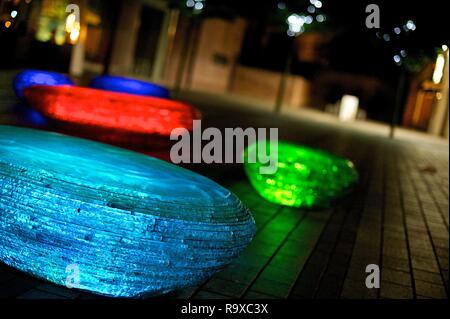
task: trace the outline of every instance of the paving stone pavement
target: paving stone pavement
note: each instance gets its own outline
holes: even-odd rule
[[[309,211],[275,205],[261,199],[252,188],[239,164],[212,166],[201,165],[188,167],[213,179],[234,192],[252,211],[258,230],[253,241],[243,254],[225,269],[197,287],[191,287],[166,295],[167,298],[242,298],[246,299],[265,298],[369,298],[448,298],[449,207],[449,154],[448,145],[424,142],[410,143],[334,127],[244,110],[238,107],[233,110],[214,106],[215,102],[205,99],[204,103],[198,106],[204,113],[203,126],[228,127],[279,127],[280,138],[330,151],[353,160],[360,175],[360,181],[353,192],[327,210]],[[38,280],[0,263],[0,298],[50,299],[89,299],[102,297],[75,290],[57,286]],[[0,123],[24,124],[12,109],[15,102],[10,90],[3,83],[0,87]],[[381,274],[380,289],[367,289],[365,267],[370,264],[380,265]]]

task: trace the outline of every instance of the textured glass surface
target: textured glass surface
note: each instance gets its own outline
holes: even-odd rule
[[[249,211],[233,193],[201,175],[151,157],[104,144],[42,131],[0,125],[0,260],[17,269],[64,286],[67,276],[66,269],[67,265],[77,265],[80,277],[79,288],[103,295],[129,297],[163,293],[178,288],[198,284],[231,262],[250,242],[255,232],[254,221]]]
[[[23,98],[23,91],[27,88],[34,85],[47,85],[51,86],[56,85],[74,85],[73,81],[66,75],[55,72],[44,71],[38,70],[24,70],[17,74],[13,81],[13,87],[16,94],[18,98]]]
[[[24,94],[28,103],[48,117],[64,122],[99,128],[146,134],[156,134],[168,137],[174,128],[182,127],[192,131],[193,120],[200,116],[200,112],[190,105],[172,100],[153,97],[141,96],[73,86],[59,86],[55,87],[45,86],[34,86],[25,90]]]
[[[250,146],[244,151],[244,167],[252,185],[261,196],[271,202],[289,206],[310,208],[331,206],[333,200],[349,192],[358,179],[358,173],[350,161],[320,150],[278,141],[278,162],[276,174],[260,174],[261,162],[249,163],[248,155],[256,155],[258,151],[268,154],[271,146],[270,142],[266,142],[267,151],[263,148],[258,148],[256,143]]]
[[[151,83],[138,80],[115,76],[106,75],[102,75],[94,78],[90,83],[90,87],[98,89],[106,90],[125,93],[158,97],[163,98],[169,98],[170,94],[168,90],[164,87]]]

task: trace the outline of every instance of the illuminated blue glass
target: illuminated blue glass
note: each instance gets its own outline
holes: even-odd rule
[[[0,126],[0,261],[27,273],[60,285],[78,284],[78,288],[99,294],[117,297],[132,297],[159,294],[200,283],[230,263],[250,242],[255,232],[254,220],[248,210],[234,194],[203,176],[152,157],[96,142],[43,131],[9,126]],[[75,277],[74,269],[78,269],[79,281]]]
[[[49,121],[43,114],[36,110],[30,107],[26,104],[25,104],[20,103],[15,106],[15,110],[26,123],[29,124],[36,126],[44,126],[49,124]]]
[[[90,82],[90,87],[98,89],[106,90],[125,93],[163,98],[170,98],[170,94],[168,90],[161,86],[155,84],[133,79],[122,77],[106,75],[102,75],[95,78]]]
[[[24,70],[17,74],[13,81],[13,86],[15,93],[19,98],[23,99],[23,91],[27,88],[34,85],[47,85],[51,86],[56,85],[74,85],[74,82],[67,76],[63,74],[55,72],[38,70]]]

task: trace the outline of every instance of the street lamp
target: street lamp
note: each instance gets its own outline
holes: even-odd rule
[[[284,71],[281,77],[275,104],[275,112],[278,113],[280,112],[283,100],[287,79],[289,75],[291,67],[295,49],[295,39],[292,43],[292,46],[289,52]],[[305,16],[293,13],[285,20],[288,26],[287,35],[290,37],[296,37],[301,34],[304,30],[304,24],[308,22]]]

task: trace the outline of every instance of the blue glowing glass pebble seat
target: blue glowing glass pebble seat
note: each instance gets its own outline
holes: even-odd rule
[[[55,72],[48,71],[27,69],[20,72],[16,75],[13,81],[13,88],[17,97],[24,98],[23,91],[27,88],[36,85],[45,85],[49,86],[62,85],[74,85],[74,82],[67,76],[63,74]]]
[[[60,285],[65,285],[69,275],[66,271],[75,265],[79,273],[79,288],[102,295],[118,297],[139,297],[164,293],[179,288],[198,284],[226,266],[249,244],[255,232],[254,220],[248,210],[234,194],[201,175],[151,157],[96,142],[43,131],[0,125],[0,260],[19,270]]]
[[[148,96],[164,98],[170,98],[170,92],[164,87],[151,83],[139,80],[116,76],[107,75],[103,75],[94,78],[90,83],[90,87],[93,88],[112,91],[131,94]]]

